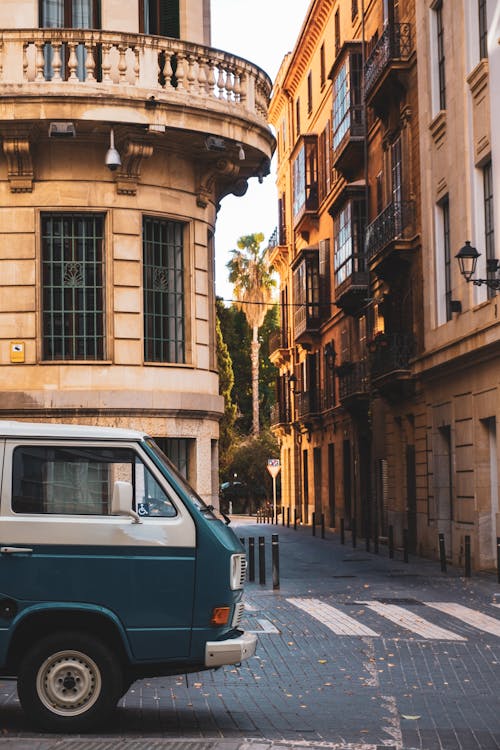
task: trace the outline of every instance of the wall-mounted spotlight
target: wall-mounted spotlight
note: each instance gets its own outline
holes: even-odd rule
[[[226,150],[226,143],[224,139],[220,137],[214,136],[208,136],[205,140],[205,145],[207,150],[216,151],[221,151],[221,152]]]
[[[76,136],[76,130],[73,122],[63,122],[50,122],[48,134],[50,138],[72,138]]]
[[[111,128],[110,135],[110,146],[106,154],[105,159],[105,164],[111,171],[115,171],[121,164],[121,158],[119,152],[116,150],[114,140],[114,132]]]

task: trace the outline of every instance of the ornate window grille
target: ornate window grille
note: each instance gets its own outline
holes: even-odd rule
[[[104,292],[103,269],[103,244],[104,216],[100,214],[79,214],[61,213],[57,214],[42,214],[42,284],[43,358],[47,360],[99,360],[104,358]]]
[[[143,224],[143,281],[144,303],[144,357],[147,362],[170,362],[181,363],[185,361],[184,285],[184,276],[183,239],[184,227],[183,223],[144,217]]]

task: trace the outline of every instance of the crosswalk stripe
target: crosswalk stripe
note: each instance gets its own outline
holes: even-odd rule
[[[485,632],[489,633],[493,635],[500,636],[500,621],[490,616],[460,604],[451,602],[425,602],[426,605],[446,614],[459,619],[463,622]]]
[[[419,616],[413,611],[396,605],[383,603],[376,601],[359,602],[376,613],[402,627],[426,639],[433,639],[463,641],[467,639],[446,629],[442,628]]]
[[[287,601],[297,607],[306,612],[319,621],[337,635],[364,636],[379,637],[380,634],[363,625],[341,611],[314,598],[288,598]]]

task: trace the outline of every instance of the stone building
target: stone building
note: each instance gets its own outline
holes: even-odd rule
[[[282,337],[271,356],[280,367],[278,407],[273,422],[282,443],[284,500],[304,520],[323,513],[330,527],[342,522],[354,532],[373,537],[387,536],[403,515],[414,548],[415,507],[407,510],[400,476],[404,466],[415,472],[392,425],[412,424],[414,387],[409,360],[422,348],[423,338],[418,319],[421,286],[419,193],[420,188],[414,3],[312,2],[294,50],[283,63],[272,97],[270,116],[278,134],[278,188],[280,199],[280,228],[274,258],[282,279]],[[392,505],[386,502],[392,487]]]
[[[495,0],[424,0],[369,2],[313,0],[293,51],[283,62],[271,101],[270,117],[278,133],[278,181],[280,220],[273,256],[281,277],[282,329],[271,354],[280,371],[273,427],[282,444],[284,506],[303,521],[311,522],[311,513],[322,514],[331,527],[340,525],[377,543],[390,540],[412,552],[438,557],[441,547],[449,561],[479,569],[495,567],[500,533],[497,436],[500,339],[498,317],[500,190],[500,136],[493,124],[499,119],[500,53],[500,11]],[[465,265],[461,274],[457,253]]]
[[[464,565],[465,551],[470,542],[472,568],[491,568],[497,565],[497,539],[500,534],[498,490],[498,460],[497,424],[500,416],[499,378],[500,366],[500,331],[498,309],[498,263],[500,252],[500,136],[498,125],[500,114],[500,8],[496,0],[476,0],[460,3],[420,1],[417,5],[417,50],[419,61],[419,111],[422,176],[422,239],[425,286],[422,322],[425,340],[424,352],[414,363],[415,376],[421,384],[422,395],[418,408],[418,498],[421,538],[425,552],[436,551],[438,533],[443,534],[447,556]],[[461,274],[456,256],[467,241],[480,253],[476,270],[468,284]]]
[[[262,71],[247,61],[210,48],[210,0],[1,0],[0,15],[0,417],[129,426],[147,431],[165,447],[208,501],[218,501],[218,423],[223,409],[216,370],[214,304],[214,231],[218,204],[227,193],[244,194],[249,177],[266,175],[275,142],[266,122],[271,82]]]

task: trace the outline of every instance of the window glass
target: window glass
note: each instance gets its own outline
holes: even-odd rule
[[[110,515],[114,483],[119,480],[133,484],[134,509],[142,516],[171,517],[176,515],[176,509],[164,490],[146,466],[132,450],[124,448],[103,448],[75,446],[46,446],[31,445],[15,448],[13,459],[12,510],[17,513],[73,515]]]

